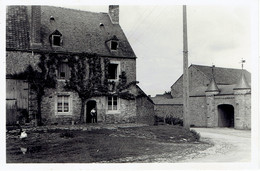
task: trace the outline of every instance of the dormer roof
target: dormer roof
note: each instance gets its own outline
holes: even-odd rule
[[[219,92],[219,89],[214,79],[212,78],[210,83],[207,88],[206,92]]]
[[[250,87],[245,78],[243,70],[242,71],[241,76],[239,80],[234,89],[250,89]]]

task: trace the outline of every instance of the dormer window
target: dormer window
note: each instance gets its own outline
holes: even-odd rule
[[[110,51],[114,51],[118,50],[119,44],[119,39],[114,35],[113,37],[106,41],[106,43],[108,47],[110,50]]]
[[[113,40],[111,42],[111,50],[117,50],[118,46],[118,42]]]
[[[52,46],[61,46],[62,44],[62,34],[57,30],[55,30],[50,36],[50,42]]]
[[[61,46],[61,36],[59,35],[52,35],[52,45],[59,46]]]

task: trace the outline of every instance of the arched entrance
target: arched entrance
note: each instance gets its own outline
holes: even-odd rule
[[[221,127],[234,127],[234,107],[232,105],[226,104],[221,104],[223,105],[218,105],[218,126]]]
[[[92,120],[91,113],[90,113],[93,108],[95,108],[96,111],[97,111],[96,109],[96,101],[92,100],[91,100],[87,102],[86,107],[86,123],[92,123],[93,121]],[[96,117],[97,120],[97,114],[95,117]],[[96,114],[98,113],[96,112]]]

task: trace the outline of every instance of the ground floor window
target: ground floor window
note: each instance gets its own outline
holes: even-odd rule
[[[116,96],[112,97],[108,97],[108,110],[111,111],[118,110],[118,97],[114,97]]]
[[[72,113],[72,106],[71,102],[72,104],[71,96],[68,94],[58,94],[56,97],[56,102],[55,100],[56,105],[55,106],[56,110],[56,114],[69,115]]]

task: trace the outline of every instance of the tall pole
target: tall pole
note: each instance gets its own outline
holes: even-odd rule
[[[187,22],[186,9],[186,5],[183,5],[183,125],[185,129],[190,129],[190,123],[189,106],[189,80],[188,63],[188,50],[187,33]]]

